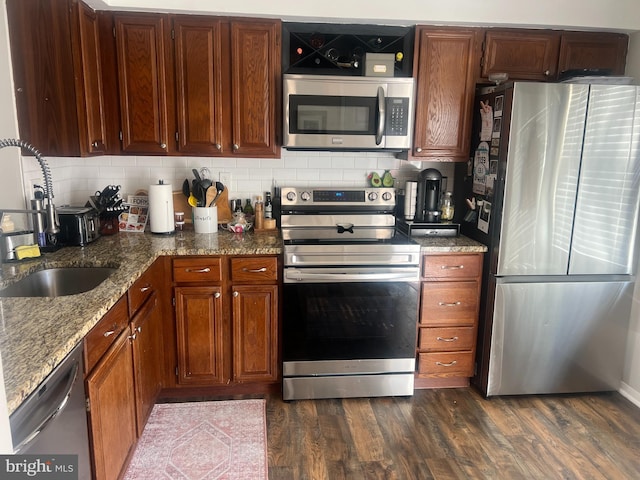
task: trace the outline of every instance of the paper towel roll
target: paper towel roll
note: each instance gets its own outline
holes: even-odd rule
[[[173,205],[173,194],[171,184],[164,184],[161,179],[158,184],[149,186],[149,223],[151,232],[165,234],[175,232]]]

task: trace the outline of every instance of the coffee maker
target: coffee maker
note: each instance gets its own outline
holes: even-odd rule
[[[437,169],[429,168],[420,172],[418,177],[415,222],[438,223],[441,221],[441,212],[439,207],[443,176]]]

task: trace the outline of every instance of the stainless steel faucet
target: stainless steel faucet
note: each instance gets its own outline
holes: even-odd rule
[[[49,167],[45,160],[37,149],[27,142],[17,139],[2,139],[0,142],[0,149],[11,146],[14,146],[29,151],[38,160],[43,176],[44,182],[43,191],[46,202],[45,210],[47,219],[45,232],[48,236],[57,234],[60,230],[55,206],[53,200],[53,188],[51,174]],[[23,213],[36,213],[37,211],[31,210],[27,210]],[[2,210],[5,212],[10,212],[10,210]],[[21,212],[17,210],[12,210],[15,212]]]

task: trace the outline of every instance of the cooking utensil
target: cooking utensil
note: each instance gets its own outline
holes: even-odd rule
[[[185,197],[189,198],[190,196],[190,187],[188,179],[185,179],[182,186],[182,192]]]
[[[214,186],[209,186],[206,191],[206,195],[205,204],[206,207],[210,207],[215,200],[219,194],[219,193]]]
[[[215,196],[212,200],[207,202],[207,206],[210,206],[215,205],[216,202],[224,190],[224,186],[221,182],[217,181],[216,183],[215,181],[215,188],[216,192]],[[209,187],[212,188],[214,187]]]
[[[191,193],[188,198],[188,202],[190,206],[195,207],[199,206],[198,205],[198,201],[196,197]]]
[[[197,169],[193,168],[192,171],[196,180],[199,182],[201,182],[202,179]]]

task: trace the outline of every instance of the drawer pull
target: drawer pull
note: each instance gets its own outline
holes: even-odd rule
[[[260,273],[268,271],[266,267],[262,267],[258,269],[249,269],[245,267],[241,270],[244,272],[253,273]]]
[[[105,337],[108,337],[114,334],[115,332],[115,330],[110,330],[103,333],[104,338]]]
[[[448,307],[453,307],[461,305],[461,302],[459,301],[451,303],[441,302],[438,303],[439,306]]]
[[[453,342],[457,341],[459,337],[457,336],[446,338],[438,336],[437,339],[437,341],[448,342]]]
[[[194,269],[186,268],[185,271],[189,273],[208,273],[212,270],[208,267],[204,267],[206,268]]]
[[[151,289],[152,289],[152,286],[148,285],[145,286],[140,288],[140,292],[142,293],[146,292]]]
[[[445,270],[462,269],[464,268],[464,265],[443,265],[442,264],[441,269]]]
[[[437,366],[448,367],[455,366],[457,363],[457,361],[455,360],[449,363],[445,363],[437,361],[435,362]]]

